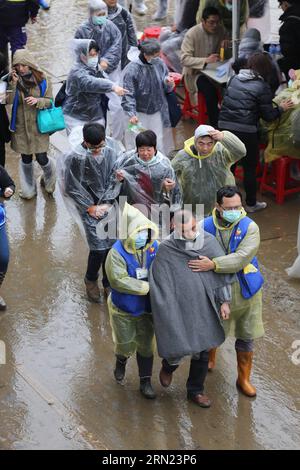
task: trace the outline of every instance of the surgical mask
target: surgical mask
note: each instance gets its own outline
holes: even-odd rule
[[[145,247],[146,244],[148,239],[148,230],[144,230],[139,232],[138,232],[135,238],[135,245],[136,249],[140,249],[144,247]]]
[[[224,210],[222,216],[223,219],[230,223],[233,223],[239,220],[241,216],[241,210]]]
[[[233,9],[233,8],[232,4],[226,3],[225,6],[228,11],[232,11]]]
[[[143,160],[137,155],[136,159],[139,160],[137,161],[143,165],[149,165],[154,163],[157,159],[157,155],[154,155],[150,160],[146,161]]]
[[[149,59],[148,62],[149,64],[153,65],[157,63],[157,58],[151,58],[153,59]]]
[[[93,24],[96,25],[103,25],[105,24],[107,20],[107,16],[93,16],[92,19]]]
[[[87,65],[92,68],[96,68],[96,67],[98,63],[98,58],[97,56],[95,57],[89,57],[87,61]]]

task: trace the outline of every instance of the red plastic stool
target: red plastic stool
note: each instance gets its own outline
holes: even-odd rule
[[[271,192],[276,195],[276,204],[283,204],[286,196],[296,193],[300,193],[300,182],[295,180],[290,177],[290,168],[292,163],[296,162],[300,163],[299,159],[298,159],[285,156],[273,161],[269,165],[267,162],[264,166],[264,170],[260,186],[260,192],[267,191]]]
[[[201,92],[198,92],[198,101],[197,105],[192,105],[190,99],[189,93],[184,83],[185,97],[183,105],[182,112],[183,117],[190,117],[195,120],[196,120],[199,125],[201,124],[205,124],[208,118],[206,104],[204,96]]]
[[[146,39],[157,39],[160,37],[161,31],[162,28],[159,26],[153,26],[145,28],[143,34],[141,38],[142,41]]]

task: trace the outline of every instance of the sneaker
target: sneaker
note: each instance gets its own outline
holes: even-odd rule
[[[266,208],[267,207],[267,203],[265,202],[255,202],[257,203],[253,206],[251,206],[245,205],[245,208],[246,212],[251,213],[257,212]]]
[[[146,14],[148,10],[147,6],[143,3],[139,3],[138,5],[135,1],[134,7],[134,11],[138,14],[142,16]]]
[[[167,18],[167,13],[165,13],[157,11],[152,17],[152,20],[155,21],[159,21],[163,20]]]
[[[41,8],[45,10],[49,10],[50,8],[50,4],[45,0],[39,0],[39,4]]]

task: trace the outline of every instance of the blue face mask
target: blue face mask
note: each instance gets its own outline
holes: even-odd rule
[[[230,223],[234,223],[234,222],[238,221],[241,216],[241,210],[224,210],[222,215],[223,219]]]
[[[92,19],[94,25],[103,25],[105,24],[107,20],[107,16],[93,16]]]
[[[144,247],[145,247],[146,244],[148,239],[148,230],[144,230],[140,232],[139,231],[135,238],[135,245],[136,249],[140,249]]]
[[[98,58],[97,56],[95,57],[89,57],[87,61],[87,65],[92,68],[96,68],[96,67],[98,63]]]

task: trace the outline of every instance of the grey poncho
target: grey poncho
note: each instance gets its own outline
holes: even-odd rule
[[[188,266],[188,261],[202,255],[211,258],[222,256],[224,252],[215,238],[205,232],[203,248],[199,249],[187,249],[186,240],[176,239],[173,233],[168,240],[161,243],[155,260],[152,265],[150,275],[150,289],[151,303],[159,356],[168,359],[182,357],[196,353],[219,346],[226,339],[219,314],[220,303],[231,300],[231,290],[229,285],[235,281],[235,275],[219,275],[212,271],[206,272],[193,272]]]

